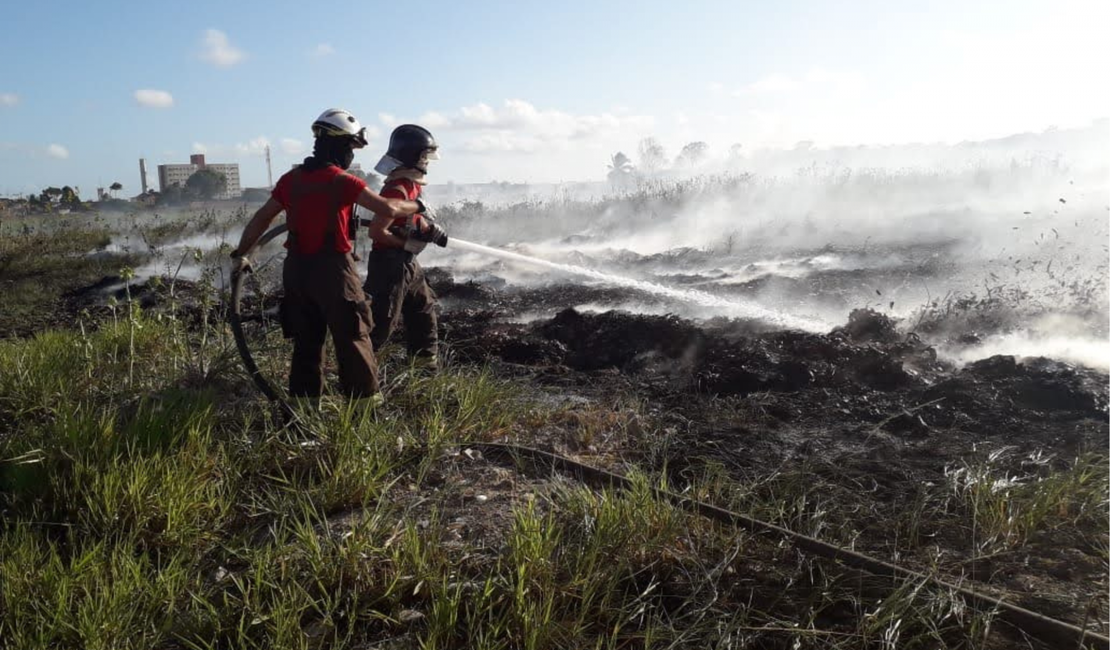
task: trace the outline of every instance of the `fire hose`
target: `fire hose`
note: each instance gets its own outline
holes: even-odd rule
[[[773,524],[652,486],[653,496],[683,510],[724,524],[738,527],[754,533],[770,533],[789,540],[799,549],[875,575],[901,581],[926,582],[961,597],[974,608],[983,612],[996,612],[1002,620],[1018,629],[1055,647],[1070,650],[1089,648],[1110,650],[1110,638],[1007,602],[989,595],[813,538]],[[632,481],[627,477],[562,456],[520,445],[484,442],[468,442],[455,445],[479,450],[487,457],[538,470],[566,474],[585,484],[626,490],[632,487]],[[241,270],[238,266],[232,271],[229,319],[239,354],[250,377],[263,395],[277,406],[288,424],[303,427],[295,411],[272,385],[256,363],[243,328],[242,300],[244,278],[251,268],[249,264]],[[252,250],[243,252],[244,258],[287,231],[283,223],[267,231]],[[363,219],[360,225],[369,225],[369,220]]]

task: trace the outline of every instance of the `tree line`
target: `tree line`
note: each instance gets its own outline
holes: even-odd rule
[[[637,148],[638,164],[634,163],[631,157],[619,151],[611,156],[608,166],[607,178],[615,185],[621,186],[632,184],[638,177],[651,176],[669,169],[687,169],[696,167],[703,163],[708,156],[709,146],[705,141],[696,141],[685,144],[672,162],[662,144],[655,137],[647,137],[640,141]],[[741,156],[742,146],[734,143],[729,150],[729,160],[738,160]]]

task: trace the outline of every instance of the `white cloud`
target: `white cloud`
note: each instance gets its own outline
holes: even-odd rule
[[[431,129],[445,150],[476,154],[549,154],[557,152],[561,155],[575,150],[583,152],[583,156],[595,156],[597,150],[633,146],[639,138],[650,134],[656,123],[654,117],[635,114],[625,107],[591,114],[577,114],[555,109],[540,108],[522,99],[507,99],[497,107],[483,102],[448,111],[429,111],[411,121]],[[380,113],[379,120],[388,127],[410,120]]]
[[[202,59],[214,65],[221,67],[227,67],[232,66],[242,61],[245,55],[242,51],[232,45],[224,32],[214,29],[207,29],[203,38],[203,50],[201,54]]]
[[[472,126],[492,126],[496,123],[497,117],[493,108],[483,103],[480,103],[476,105],[468,107],[463,107],[460,111],[463,123]]]
[[[168,91],[149,89],[141,89],[134,92],[134,100],[141,106],[152,108],[168,108],[174,106],[174,99]]]
[[[310,55],[314,58],[324,58],[335,54],[336,52],[335,48],[330,44],[326,43],[320,43],[311,50]]]
[[[67,148],[59,144],[51,144],[46,147],[46,154],[51,157],[62,160],[69,158],[69,152]]]
[[[306,153],[308,149],[304,142],[291,138],[281,138],[280,143],[281,150],[286,154],[294,156]]]
[[[16,93],[0,93],[0,106],[7,107],[13,107],[19,104],[20,98]]]
[[[266,137],[259,136],[246,143],[239,143],[234,146],[234,150],[241,155],[255,155],[264,153],[265,149],[270,145],[270,141]]]
[[[394,115],[387,113],[379,113],[378,117],[381,122],[386,126],[391,128],[399,124],[398,120]]]
[[[457,148],[463,152],[480,154],[495,153],[534,153],[539,147],[539,142],[534,138],[526,135],[501,132],[485,133],[466,139]]]
[[[425,113],[418,118],[417,123],[429,129],[448,128],[451,124],[451,120],[443,114],[434,111],[430,111]]]
[[[597,114],[574,114],[552,109],[539,109],[527,101],[516,99],[508,99],[498,109],[484,103],[463,107],[452,113],[429,112],[420,117],[417,122],[429,128],[447,131],[481,131],[496,132],[514,137],[488,138],[473,140],[488,145],[495,142],[502,148],[507,141],[551,142],[585,138],[629,128],[649,128],[655,120],[647,116],[605,112]]]
[[[196,142],[192,143],[192,152],[198,154],[204,154],[215,157],[228,157],[235,158],[260,155],[264,153],[266,147],[271,145],[270,140],[262,135],[248,141],[230,145]]]

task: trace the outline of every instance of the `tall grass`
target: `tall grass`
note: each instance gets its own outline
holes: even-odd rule
[[[985,647],[991,616],[967,610],[958,597],[920,583],[895,585],[800,555],[779,540],[750,535],[688,515],[653,497],[652,485],[669,485],[676,477],[621,466],[635,477],[630,491],[595,490],[556,478],[520,474],[518,487],[494,504],[459,503],[457,490],[437,490],[430,477],[449,462],[448,447],[469,441],[510,439],[530,444],[566,443],[583,452],[597,446],[620,449],[657,467],[677,453],[630,397],[611,405],[559,408],[529,397],[536,385],[502,379],[493,370],[451,364],[429,375],[386,352],[385,405],[369,408],[328,394],[319,410],[303,410],[303,429],[284,427],[238,368],[227,330],[218,319],[217,277],[209,275],[198,312],[188,312],[171,300],[168,312],[145,312],[128,300],[118,310],[123,317],[0,343],[0,648],[339,648],[512,649]],[[967,531],[976,554],[1021,548],[1042,532],[1080,533],[1105,556],[1105,530],[1107,475],[1105,458],[1088,454],[1062,468],[1036,463],[1014,479],[1012,458],[991,457],[951,469],[948,483],[921,491],[903,517],[888,522],[906,550],[923,548],[938,526]],[[861,519],[827,476],[807,465],[743,480],[712,466],[685,486],[691,494],[830,541],[854,543]],[[486,523],[493,532],[477,539],[452,538],[460,518]],[[259,360],[279,369],[287,361],[278,347]],[[152,246],[173,232],[169,226],[147,233]]]

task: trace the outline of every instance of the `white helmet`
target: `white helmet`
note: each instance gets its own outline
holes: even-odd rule
[[[356,143],[356,148],[367,146],[366,130],[350,112],[342,109],[333,108],[327,110],[319,116],[312,126],[313,135],[318,138],[323,136],[342,137],[352,137]]]

